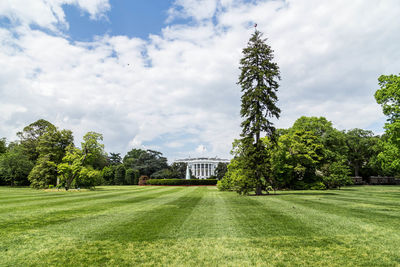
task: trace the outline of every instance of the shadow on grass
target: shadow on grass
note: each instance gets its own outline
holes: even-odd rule
[[[327,195],[339,195],[336,193],[330,192],[325,193],[315,192],[283,192],[279,191],[281,192],[266,194],[258,195],[254,194],[250,194],[247,196],[260,197],[278,196],[287,195],[308,195],[312,196]]]

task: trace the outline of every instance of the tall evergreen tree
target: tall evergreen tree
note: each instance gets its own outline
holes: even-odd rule
[[[272,140],[274,139],[275,128],[270,120],[272,118],[279,118],[280,110],[276,105],[278,98],[276,93],[279,86],[280,74],[279,68],[277,64],[273,62],[273,51],[270,46],[266,44],[266,39],[263,40],[261,31],[255,30],[248,43],[247,47],[243,49],[243,57],[240,61],[240,68],[241,72],[238,83],[241,87],[242,95],[241,114],[243,121],[241,124],[242,129],[243,161],[242,167],[248,169],[247,174],[248,182],[245,183],[246,187],[253,187],[258,195],[262,194],[262,190],[270,178],[266,172],[265,165],[267,161],[268,153],[265,153],[265,146],[260,138],[261,134],[263,133]],[[242,192],[248,192],[248,188]]]

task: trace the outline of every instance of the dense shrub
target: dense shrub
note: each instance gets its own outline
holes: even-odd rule
[[[143,175],[141,176],[140,176],[139,180],[138,185],[146,185],[148,180],[151,178],[147,177],[149,176]]]
[[[73,180],[72,186],[76,188],[89,188],[93,187],[98,184],[101,183],[102,179],[101,172],[97,170],[95,170],[90,166],[88,167],[83,167],[80,172],[78,176]]]
[[[215,185],[217,184],[217,180],[215,179],[192,179],[188,180],[182,179],[149,179],[151,180],[147,180],[146,183],[148,185]]]
[[[114,183],[116,185],[123,185],[125,181],[125,178],[126,172],[125,168],[123,164],[119,164],[121,165],[116,166],[115,170]]]
[[[125,184],[130,185],[136,185],[138,184],[139,176],[139,172],[138,170],[130,169],[130,168],[126,170],[125,179]]]

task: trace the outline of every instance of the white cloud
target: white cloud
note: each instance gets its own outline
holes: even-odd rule
[[[63,5],[74,5],[78,7],[83,11],[89,13],[91,18],[95,19],[104,15],[104,14],[110,7],[108,0],[32,0],[4,0],[0,2],[0,17],[3,16],[8,18],[13,22],[17,22],[26,25],[35,24],[44,28],[55,30],[57,25],[63,25],[64,27],[68,27],[68,23],[65,19],[65,14],[63,10]]]
[[[253,31],[252,23],[256,22],[275,52],[276,60],[281,68],[282,78],[278,104],[282,110],[281,119],[276,123],[280,127],[289,127],[300,115],[325,116],[340,128],[369,127],[383,122],[383,117],[373,97],[379,75],[400,72],[399,27],[400,6],[394,1],[301,1],[258,1],[254,4],[240,1],[207,1],[201,2],[180,0],[175,3],[182,6],[185,17],[194,17],[197,23],[193,25],[174,25],[164,28],[161,35],[152,35],[149,40],[119,36],[100,36],[93,42],[70,42],[62,36],[55,36],[27,27],[0,30],[0,126],[0,137],[15,138],[15,131],[40,118],[46,119],[61,127],[73,130],[77,141],[89,130],[103,133],[107,151],[124,153],[131,147],[154,147],[171,157],[184,157],[198,153],[228,157],[232,141],[240,132],[240,89],[236,84],[241,51]],[[13,3],[0,4],[0,15],[48,27],[65,23],[62,9],[52,13],[43,12],[43,18],[38,18],[35,11],[26,16],[26,9]],[[109,7],[107,1],[68,1],[96,17]],[[31,8],[49,10],[49,5],[61,8],[66,1],[48,1]]]

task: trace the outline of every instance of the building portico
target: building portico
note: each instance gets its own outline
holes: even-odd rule
[[[230,161],[226,159],[214,158],[185,158],[187,159],[183,159],[175,160],[175,162],[183,162],[187,164],[187,172],[186,179],[190,178],[189,174],[189,170],[191,171],[192,175],[199,179],[206,179],[213,175],[215,175],[215,170],[217,167],[219,162],[220,163],[229,163]]]

